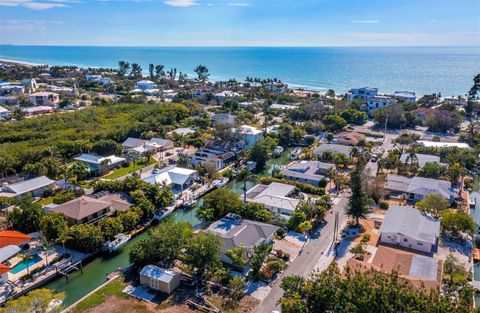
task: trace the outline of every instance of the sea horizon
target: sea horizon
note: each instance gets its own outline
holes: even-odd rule
[[[367,86],[379,88],[380,93],[389,93],[399,90],[413,91],[420,95],[435,93],[439,92],[443,95],[465,95],[471,87],[473,76],[480,71],[480,46],[296,46],[144,46],[28,45],[0,44],[0,60],[42,65],[73,65],[86,68],[116,68],[119,60],[141,64],[144,75],[148,74],[148,64],[164,64],[166,69],[176,68],[191,77],[195,75],[192,68],[201,63],[210,69],[210,80],[217,81],[233,78],[242,81],[247,77],[276,78],[294,87],[320,91],[333,89],[338,93],[346,92],[351,88]]]

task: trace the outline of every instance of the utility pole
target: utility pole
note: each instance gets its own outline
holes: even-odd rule
[[[384,134],[384,143],[386,139],[387,126],[388,122],[388,114],[387,112],[385,121]]]

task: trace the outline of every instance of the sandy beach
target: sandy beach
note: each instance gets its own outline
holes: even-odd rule
[[[9,64],[14,64],[28,66],[32,66],[30,67],[37,66],[44,66],[48,64],[44,64],[29,62],[15,60],[5,59],[0,59],[0,63]]]

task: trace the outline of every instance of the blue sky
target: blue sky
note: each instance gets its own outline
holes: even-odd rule
[[[480,45],[480,0],[475,0],[0,0],[0,44],[58,45],[106,45],[129,46],[362,46],[445,45],[449,46],[468,45]]]

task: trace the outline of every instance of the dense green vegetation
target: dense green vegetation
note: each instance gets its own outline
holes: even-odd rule
[[[114,106],[94,107],[71,113],[56,114],[29,119],[25,119],[14,123],[0,123],[0,174],[9,174],[21,171],[24,166],[31,164],[46,163],[46,167],[51,169],[48,176],[55,177],[61,174],[58,170],[64,163],[80,153],[92,152],[101,155],[120,153],[121,149],[120,143],[129,136],[142,137],[148,132],[152,135],[163,135],[177,126],[179,122],[189,116],[192,112],[187,106],[180,104],[119,104]]]
[[[348,270],[343,277],[334,263],[327,271],[314,274],[309,280],[299,276],[290,276],[283,279],[281,286],[285,292],[280,301],[282,312],[287,313],[350,313],[373,312],[379,313],[396,312],[404,312],[445,313],[455,312],[459,313],[476,312],[471,306],[472,302],[472,292],[461,294],[459,298],[441,295],[438,291],[430,291],[416,290],[406,281],[399,278],[396,272],[387,275],[379,272],[371,271],[364,274]]]

